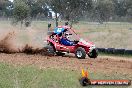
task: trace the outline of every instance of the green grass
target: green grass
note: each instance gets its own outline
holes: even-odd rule
[[[130,37],[132,34],[132,30],[130,30],[128,29],[132,28],[132,23],[116,22],[110,22],[102,24],[93,23],[89,22],[80,22],[80,23],[73,26],[78,32],[79,29],[79,34],[84,38],[87,40],[89,40],[95,43],[96,46],[102,48],[117,48],[132,49],[132,44],[131,40],[132,42],[132,37]]]
[[[1,63],[0,64],[0,88],[76,88],[81,87],[78,81],[78,78],[79,74],[76,74],[77,72],[69,70],[52,69],[45,69],[41,70],[33,66],[23,66],[15,67],[7,64]]]
[[[19,66],[17,67],[9,65],[4,63],[0,63],[0,88],[82,88],[82,86],[80,85],[78,80],[81,75],[80,72],[70,70],[70,69],[65,70],[63,69],[55,69],[51,68],[43,69],[38,69],[37,67],[33,66]],[[111,75],[99,73],[96,73],[90,72],[90,74],[89,74],[91,79],[132,79],[132,76],[131,78],[124,76],[120,74],[120,76],[115,74],[113,76],[111,73]],[[112,86],[101,86],[97,87],[96,85],[96,88],[128,88],[123,86],[116,87]],[[89,87],[85,87],[88,88],[95,88],[95,86],[91,86]]]

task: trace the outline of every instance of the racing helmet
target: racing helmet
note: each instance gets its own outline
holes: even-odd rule
[[[69,33],[65,33],[65,37],[68,39],[70,38],[69,34],[70,35]]]

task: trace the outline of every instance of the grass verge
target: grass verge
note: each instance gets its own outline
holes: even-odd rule
[[[4,63],[0,63],[0,88],[82,88],[78,80],[81,75],[80,72],[70,70],[70,69],[65,70],[63,69],[52,69],[54,68],[38,69],[37,67],[33,66],[21,66],[17,67],[9,65]],[[109,75],[108,74],[96,73],[90,72],[89,75],[90,75],[90,79],[126,79],[130,78],[122,75],[119,75],[121,76],[113,74]],[[89,86],[85,88],[89,88],[121,88],[130,88],[130,86]]]

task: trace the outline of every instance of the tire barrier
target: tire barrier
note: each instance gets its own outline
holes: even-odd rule
[[[112,54],[114,54],[115,49],[113,48],[107,48],[106,50],[105,48],[105,53]]]
[[[125,50],[125,54],[128,55],[132,55],[132,50]]]
[[[105,52],[105,48],[98,48],[96,49],[100,52],[104,52],[103,53]]]
[[[115,49],[114,54],[120,54],[124,55],[125,51],[125,49]]]
[[[113,54],[118,55],[116,54],[125,55],[132,55],[132,50],[121,49],[109,48],[97,48],[98,52],[100,53]]]

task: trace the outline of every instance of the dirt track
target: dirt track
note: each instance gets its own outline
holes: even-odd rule
[[[77,59],[72,55],[67,56],[63,57],[59,56],[61,57],[56,56],[52,57],[39,55],[27,55],[22,53],[16,54],[5,54],[1,53],[0,56],[0,62],[4,62],[12,64],[16,66],[22,65],[26,66],[24,65],[34,65],[39,67],[40,69],[49,68],[69,69],[69,68],[73,70],[80,70],[82,68],[88,69],[92,72],[97,72],[97,71],[105,73],[114,74],[121,74],[125,75],[132,76],[132,60],[130,58],[116,57],[104,56],[100,56],[96,59],[91,59],[87,57],[87,58],[83,60],[79,60]]]

